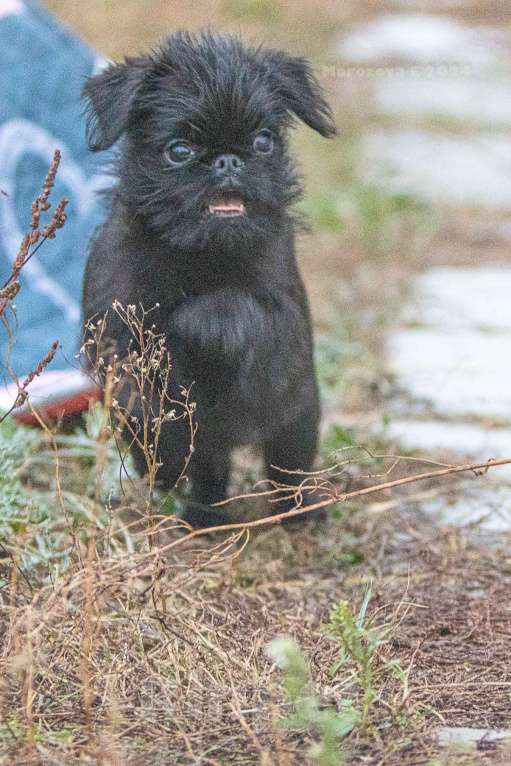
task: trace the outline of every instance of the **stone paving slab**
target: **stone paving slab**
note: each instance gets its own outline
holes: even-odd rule
[[[489,428],[473,423],[439,420],[421,420],[409,418],[410,419],[393,419],[387,430],[387,434],[390,438],[398,440],[405,448],[426,452],[439,451],[443,453],[451,453],[482,461],[503,458],[511,455],[511,428]],[[498,473],[499,477],[511,478],[511,466],[499,468]]]
[[[511,332],[511,266],[507,264],[492,264],[476,267],[452,267],[444,266],[430,269],[414,279],[413,300],[403,311],[402,318],[404,323],[453,330],[475,328],[479,330],[492,332],[499,331]]]
[[[394,406],[387,434],[405,448],[439,459],[446,455],[454,461],[465,462],[511,457],[511,267],[503,264],[468,268],[439,267],[425,272],[414,280],[409,300],[402,313],[401,322],[387,337],[387,358],[397,386],[404,394]],[[435,514],[441,524],[477,525],[487,533],[511,531],[511,465],[492,470],[475,481],[469,475],[460,480],[460,489],[452,501],[448,490],[436,499],[421,503],[421,511]]]
[[[361,139],[361,157],[359,168],[360,175],[369,181],[378,183],[392,192],[404,192],[437,203],[446,203],[459,206],[491,207],[505,210],[511,208],[511,139],[507,133],[497,134],[458,135],[411,129],[381,130],[366,133]]]
[[[393,191],[404,191],[435,202],[448,202],[455,205],[469,205],[511,208],[511,140],[507,132],[495,133],[511,125],[511,36],[508,29],[468,25],[448,16],[429,13],[386,13],[368,22],[356,25],[339,41],[338,52],[340,59],[352,65],[363,65],[361,73],[371,86],[375,112],[400,119],[400,129],[367,132],[361,144],[360,174],[369,181],[378,182]],[[449,129],[432,131],[416,129],[417,119],[439,118],[455,121]],[[479,128],[467,136],[466,121]]]
[[[458,75],[449,69],[445,74],[438,75],[425,73],[400,77],[394,76],[382,77],[375,86],[375,101],[378,111],[386,115],[412,118],[445,117],[462,122],[468,120],[476,127],[478,123],[486,127],[490,126],[507,127],[511,124],[511,101],[509,97],[511,82],[509,72],[490,75],[464,71]]]
[[[451,17],[424,13],[393,13],[383,14],[368,22],[355,25],[339,43],[338,52],[343,59],[356,63],[378,63],[384,61],[399,61],[405,63],[435,64],[444,63],[468,63],[480,69],[484,67],[493,66],[508,56],[509,34],[505,31],[494,27],[478,26],[468,26]]]
[[[395,374],[398,387],[405,390],[408,396],[415,402],[422,405],[422,412],[432,411],[438,416],[450,417],[454,416],[489,417],[509,419],[511,415],[511,338],[509,334],[495,335],[472,330],[458,333],[426,328],[397,330],[387,339],[387,353],[391,369]]]

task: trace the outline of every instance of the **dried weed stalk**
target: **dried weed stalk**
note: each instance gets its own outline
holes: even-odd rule
[[[154,525],[154,501],[158,475],[164,457],[160,451],[162,431],[178,421],[186,421],[189,437],[188,451],[183,456],[182,468],[176,481],[176,487],[185,476],[194,448],[194,442],[197,426],[195,417],[196,407],[191,397],[191,388],[179,387],[180,399],[173,398],[170,393],[173,368],[171,352],[167,349],[165,334],[157,332],[156,326],[150,321],[152,309],[147,310],[141,306],[129,305],[125,307],[115,300],[112,307],[113,314],[128,331],[131,341],[127,354],[123,359],[112,351],[112,345],[108,337],[108,316],[88,321],[86,328],[87,337],[82,347],[82,352],[87,360],[87,365],[103,386],[105,408],[113,414],[112,432],[119,437],[124,436],[128,451],[135,448],[143,455],[147,485],[145,497],[145,512]]]
[[[13,369],[10,361],[12,345],[12,332],[7,314],[8,307],[15,313],[14,301],[21,288],[20,278],[23,269],[31,258],[35,255],[44,242],[49,239],[54,239],[58,230],[64,226],[67,218],[65,210],[68,203],[67,198],[62,198],[54,210],[50,220],[41,228],[41,216],[49,210],[51,206],[49,198],[55,182],[61,158],[60,150],[55,150],[53,158],[40,195],[33,201],[30,228],[24,236],[12,264],[11,271],[0,289],[0,316],[7,334],[6,368],[11,378],[19,389],[12,406],[7,413],[0,417],[0,423],[11,413],[26,403],[28,396],[28,388],[31,382],[43,372],[53,359],[58,347],[58,341],[53,342],[48,352],[33,370],[29,372],[21,383]]]

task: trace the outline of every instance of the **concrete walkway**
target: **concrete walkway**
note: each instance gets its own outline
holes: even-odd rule
[[[362,66],[366,77],[370,78],[375,110],[385,117],[384,127],[372,129],[362,138],[361,174],[394,190],[403,191],[452,207],[471,205],[507,211],[511,210],[511,39],[509,32],[487,27],[470,27],[453,18],[428,14],[399,13],[384,15],[352,29],[339,43],[340,58],[352,65]],[[405,447],[437,459],[447,456],[454,461],[481,460],[511,456],[511,265],[490,263],[472,267],[437,267],[418,276],[411,287],[409,301],[386,340],[387,361],[399,393],[392,406],[389,435]],[[448,493],[420,506],[425,510],[440,512],[446,522],[460,524],[481,521],[484,528],[493,531],[511,530],[511,468],[500,468],[479,479],[468,477],[455,497]]]

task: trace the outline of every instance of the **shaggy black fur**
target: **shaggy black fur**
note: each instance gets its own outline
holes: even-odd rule
[[[335,134],[331,113],[307,61],[270,49],[245,47],[239,40],[230,36],[174,34],[152,55],[126,60],[89,79],[84,90],[89,106],[88,142],[94,151],[106,149],[122,138],[117,164],[118,183],[113,193],[109,217],[93,243],[85,276],[83,305],[84,319],[107,312],[115,298],[125,304],[160,305],[150,318],[164,332],[173,355],[175,386],[194,384],[198,426],[196,448],[189,468],[193,501],[187,519],[200,526],[217,522],[220,515],[207,507],[225,497],[231,449],[240,444],[257,443],[263,447],[270,478],[283,479],[270,465],[291,469],[310,469],[315,454],[319,413],[308,304],[294,256],[295,225],[290,207],[301,191],[287,148],[287,131],[297,117],[326,138]],[[162,440],[160,480],[171,488],[180,470],[189,439],[185,428],[171,422]],[[109,332],[120,355],[127,351],[128,333],[109,313]],[[218,210],[219,200],[231,209]]]

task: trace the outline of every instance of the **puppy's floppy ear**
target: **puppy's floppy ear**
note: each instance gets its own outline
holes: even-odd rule
[[[138,58],[126,58],[123,64],[112,64],[99,74],[88,78],[82,93],[87,102],[87,138],[90,149],[94,151],[103,150],[112,146],[120,137],[128,125],[131,110],[135,97],[150,63],[149,59],[142,57]]]
[[[312,70],[310,63],[302,57],[294,57],[277,51],[273,57],[272,73],[282,97],[288,110],[294,114],[307,125],[325,137],[333,137],[337,131],[331,110],[324,97],[322,89]]]

